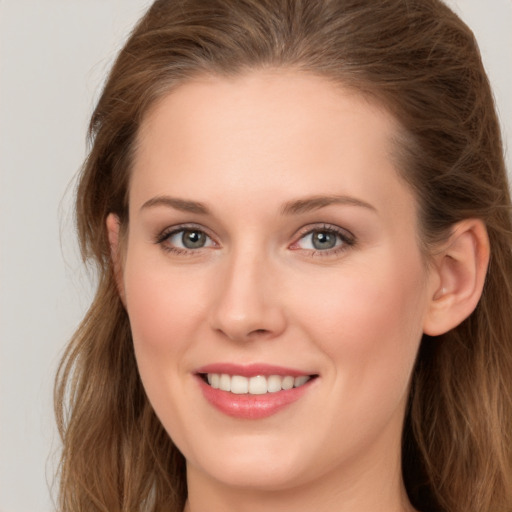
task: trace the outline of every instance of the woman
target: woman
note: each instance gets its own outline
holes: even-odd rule
[[[512,272],[510,206],[500,135],[491,93],[471,31],[438,0],[406,1],[158,0],[140,21],[117,59],[91,121],[92,147],[77,190],[77,222],[84,258],[97,262],[99,273],[98,294],[63,359],[56,387],[57,416],[63,439],[60,504],[62,510],[187,510],[261,510],[512,511],[511,396],[512,354],[510,320]]]

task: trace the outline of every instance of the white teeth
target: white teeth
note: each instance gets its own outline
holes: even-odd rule
[[[218,389],[220,384],[220,375],[218,374],[208,374],[208,379],[210,384],[213,388]]]
[[[281,391],[282,378],[281,377],[276,375],[272,375],[267,378],[267,388],[268,392],[272,393],[276,392]]]
[[[305,384],[309,379],[309,377],[307,376],[299,376],[301,377],[296,377],[294,380],[294,387],[299,387]]]
[[[283,378],[282,383],[282,389],[284,390],[288,390],[293,388],[294,384],[294,377],[288,376],[287,376]]]
[[[211,387],[236,394],[246,394],[259,395],[278,392],[282,390],[288,390],[294,387],[299,387],[307,383],[311,377],[306,375],[297,377],[273,375],[266,377],[261,375],[248,378],[243,376],[223,374],[207,373],[207,380]]]
[[[231,377],[231,392],[235,394],[244,394],[248,393],[249,387],[249,379],[245,377],[235,375]]]
[[[219,389],[226,391],[231,391],[231,379],[229,375],[225,374],[221,374],[220,376],[219,385]]]
[[[267,394],[267,379],[263,376],[254,376],[249,379],[249,389],[248,387],[249,394]]]

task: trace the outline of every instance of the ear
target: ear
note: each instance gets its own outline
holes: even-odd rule
[[[489,259],[490,252],[488,235],[484,223],[478,219],[467,219],[455,225],[451,235],[440,251],[434,255],[433,284],[429,306],[424,321],[423,332],[428,335],[435,336],[443,334],[460,324],[464,320],[474,311],[481,296],[485,280]]]
[[[125,295],[123,279],[123,274],[122,257],[120,239],[120,231],[121,225],[119,217],[111,212],[106,219],[106,223],[112,263],[118,292],[123,303],[125,306]]]

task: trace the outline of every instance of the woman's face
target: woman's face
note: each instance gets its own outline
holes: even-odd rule
[[[338,88],[321,78],[284,71],[258,71],[234,79],[207,77],[182,85],[162,100],[147,116],[141,128],[131,183],[129,221],[121,287],[132,329],[138,366],[148,397],[166,430],[187,459],[188,472],[212,481],[260,489],[284,489],[332,476],[399,472],[400,438],[411,373],[434,285],[420,254],[415,198],[398,175],[394,160],[392,138],[397,129],[392,117],[354,93]]]

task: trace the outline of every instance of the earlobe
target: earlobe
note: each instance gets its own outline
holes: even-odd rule
[[[122,265],[122,260],[120,238],[120,232],[121,226],[119,217],[111,212],[106,219],[106,224],[112,264],[116,282],[116,285],[122,302],[125,304],[125,299],[123,278]]]
[[[433,336],[441,335],[460,324],[464,320],[474,311],[482,294],[488,265],[490,252],[488,235],[484,223],[478,219],[467,219],[455,225],[451,235],[448,240],[443,246],[441,251],[434,256],[435,261],[436,285],[431,297],[423,328],[424,333]]]

